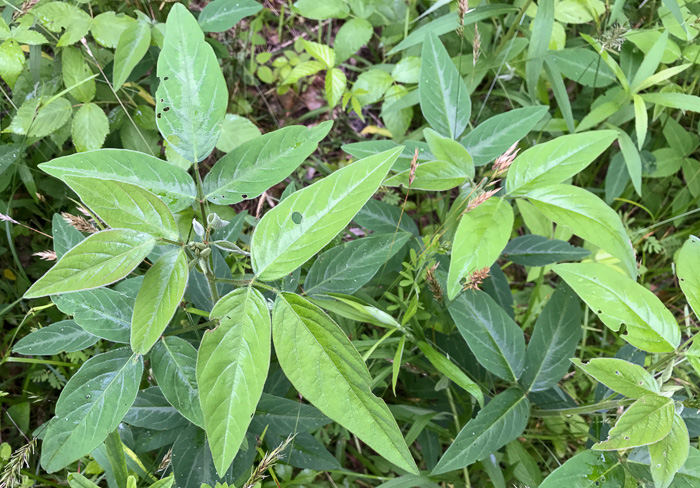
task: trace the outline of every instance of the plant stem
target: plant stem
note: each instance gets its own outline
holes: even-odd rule
[[[531,415],[538,417],[554,417],[564,415],[589,414],[595,413],[601,410],[607,410],[630,405],[636,401],[633,399],[621,399],[623,400],[606,401],[595,404],[569,408],[548,410],[540,409],[533,409]]]

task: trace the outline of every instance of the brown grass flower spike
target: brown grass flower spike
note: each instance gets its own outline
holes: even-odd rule
[[[82,232],[91,233],[96,233],[97,229],[84,217],[76,216],[66,212],[62,212],[61,215],[63,217],[64,221],[77,230]]]
[[[467,278],[463,286],[463,290],[478,290],[483,282],[489,275],[489,267],[485,267],[481,269],[478,269],[471,273]]]

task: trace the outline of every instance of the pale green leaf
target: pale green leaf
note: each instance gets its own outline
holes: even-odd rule
[[[388,89],[392,86],[393,80],[390,74],[384,71],[376,69],[370,69],[360,74],[355,82],[353,86],[353,92],[357,92],[356,97],[359,103],[363,107],[380,101]]]
[[[696,317],[700,317],[700,239],[695,236],[690,236],[688,240],[683,245],[676,258],[676,271],[681,289],[686,297],[688,303],[695,313]]]
[[[586,450],[568,460],[552,472],[541,484],[539,488],[619,488],[625,485],[625,472],[617,457],[613,453],[598,452]]]
[[[226,114],[222,123],[221,132],[217,141],[216,148],[225,153],[228,153],[245,142],[260,136],[261,132],[257,126],[247,118],[233,114]]]
[[[33,10],[33,14],[37,17],[40,23],[50,31],[56,33],[60,33],[64,28],[65,31],[56,44],[58,47],[67,46],[75,43],[87,35],[92,21],[91,17],[84,11],[76,7],[65,2],[55,1],[42,4]]]
[[[183,339],[175,336],[168,336],[157,342],[151,354],[151,365],[156,380],[163,394],[170,404],[183,416],[195,425],[203,427],[204,422],[196,379],[196,369],[197,351],[190,343]]]
[[[238,22],[244,18],[255,14],[262,9],[262,5],[253,0],[215,0],[208,3],[201,12],[198,19],[199,26],[205,32],[224,32],[234,27]]]
[[[70,90],[70,94],[79,101],[85,103],[89,102],[94,98],[96,90],[96,83],[94,79],[91,79],[93,74],[79,49],[72,47],[65,47],[61,52],[61,58],[62,74],[65,87]]]
[[[536,189],[529,192],[527,197],[544,215],[559,225],[564,225],[569,227],[573,233],[603,249],[620,260],[622,265],[629,275],[633,277],[637,277],[637,267],[633,249],[623,225],[617,213],[596,196],[584,189],[568,185],[555,185],[544,188]]]
[[[583,39],[591,45],[605,63],[615,75],[619,82],[625,93],[629,93],[630,89],[629,82],[623,71],[618,64],[612,57],[609,52],[605,50],[599,42],[586,34],[580,34]]]
[[[143,371],[143,357],[133,355],[126,347],[95,356],[84,363],[78,372],[74,374],[63,389],[55,407],[55,418],[50,423],[44,437],[41,453],[41,465],[49,473],[55,472],[91,452],[101,444],[111,432],[115,430],[136,398]]]
[[[640,154],[638,149],[628,134],[622,130],[618,130],[618,143],[626,165],[627,171],[632,181],[635,190],[638,195],[642,197],[642,163]]]
[[[617,137],[617,132],[612,130],[604,130],[561,136],[551,141],[536,145],[516,157],[509,169],[506,184],[506,191],[512,195],[523,195],[535,189],[560,183],[582,171],[607,149]]]
[[[444,136],[455,139],[459,138],[467,126],[471,112],[471,102],[468,89],[446,50],[437,36],[431,34],[424,41],[421,55],[422,59],[420,81],[419,85],[421,110],[425,118],[432,128]]]
[[[93,234],[69,251],[43,276],[25,292],[24,298],[34,298],[59,293],[92,289],[113,283],[123,278],[142,262],[154,246],[156,240],[148,234],[126,229],[110,229]]]
[[[456,187],[463,183],[468,177],[465,170],[455,166],[453,163],[444,161],[432,161],[419,164],[414,171],[409,169],[401,172],[387,179],[383,183],[384,186],[401,186],[408,188],[430,191],[445,191]]]
[[[70,353],[79,351],[91,346],[97,342],[100,338],[82,329],[74,320],[65,320],[50,325],[30,333],[18,341],[12,349],[14,353],[33,356],[54,355],[64,352]]]
[[[195,185],[186,171],[163,160],[138,152],[120,149],[101,149],[101,150],[65,156],[40,165],[40,169],[51,175],[61,179],[67,176],[81,176],[114,180],[132,184],[146,189],[159,196],[175,212],[191,205],[196,195]]]
[[[311,60],[302,62],[295,66],[284,79],[282,85],[294,84],[302,78],[313,75],[324,69],[325,69],[324,64],[320,62]]]
[[[537,100],[537,86],[543,66],[545,55],[548,51],[554,23],[555,4],[554,0],[541,0],[537,6],[537,11],[532,26],[532,34],[528,46],[526,66],[526,82],[530,99]]]
[[[456,384],[476,398],[479,404],[483,405],[484,401],[483,394],[478,385],[473,381],[456,365],[448,358],[437,351],[426,342],[420,340],[417,345],[423,354],[437,370],[451,380]]]
[[[649,51],[647,52],[637,70],[631,82],[631,89],[634,93],[640,91],[639,86],[656,72],[666,49],[666,45],[668,41],[669,33],[666,29],[654,43]]]
[[[443,137],[433,130],[428,128],[424,130],[424,136],[432,153],[436,160],[450,163],[455,168],[464,173],[470,180],[473,179],[475,174],[474,163],[470,154],[461,144],[454,140],[449,138]]]
[[[311,56],[324,64],[326,69],[330,69],[334,67],[336,63],[336,58],[335,51],[329,46],[311,41],[303,40],[303,46],[305,51]]]
[[[91,103],[87,103],[78,109],[74,116],[71,129],[73,141],[77,152],[93,151],[101,148],[109,131],[109,121],[103,110],[97,104]]]
[[[334,108],[339,103],[342,96],[345,93],[347,85],[347,81],[345,73],[338,68],[333,68],[326,73],[325,82],[325,95],[329,105],[329,107]]]
[[[209,155],[216,145],[228,104],[228,92],[221,68],[211,45],[207,43],[197,22],[184,5],[176,2],[168,16],[163,48],[158,58],[157,73],[160,83],[156,92],[156,107],[158,128],[163,136],[172,147],[187,160],[194,162],[201,161]]]
[[[688,458],[690,440],[687,426],[682,417],[676,413],[673,417],[673,424],[670,433],[663,439],[656,443],[649,445],[650,463],[651,474],[656,488],[668,488],[672,483],[677,472],[681,469]]]
[[[257,225],[251,241],[252,264],[257,277],[262,280],[271,280],[278,279],[291,272],[309,259],[342,230],[371,197],[380,185],[384,177],[400,153],[402,148],[396,148],[358,161],[337,171],[308,187],[295,192],[266,214]]]
[[[523,334],[519,327],[503,308],[498,305],[487,293],[477,290],[465,292],[449,305],[449,312],[462,336],[478,361],[489,371],[495,375],[508,381],[515,382],[521,375],[525,361],[525,343]]]
[[[463,215],[458,226],[454,237],[447,284],[447,294],[450,299],[454,299],[462,288],[462,281],[470,276],[475,271],[490,267],[500,255],[508,242],[512,230],[514,219],[513,211],[509,202],[497,197],[492,197]]]
[[[534,106],[512,110],[494,116],[481,123],[464,137],[460,142],[467,150],[472,157],[475,165],[480,166],[492,161],[502,154],[515,143],[524,138],[547,113],[549,107],[543,106]]]
[[[94,17],[91,26],[91,32],[93,37],[97,43],[104,47],[111,48],[116,48],[122,33],[136,22],[134,19],[123,14],[117,14],[111,11],[107,11]]]
[[[650,374],[642,367],[636,364],[617,358],[594,358],[587,363],[583,363],[577,359],[570,359],[576,366],[595,379],[609,388],[630,398],[640,398],[647,394],[660,394],[660,387],[651,374]]]
[[[175,313],[184,295],[188,277],[188,268],[187,259],[183,248],[165,254],[159,258],[147,272],[135,302],[131,330],[131,348],[137,354],[146,354],[153,346],[165,329]]]
[[[664,107],[680,109],[684,111],[700,112],[700,97],[695,95],[680,93],[656,92],[658,93],[645,93],[640,95],[645,102],[652,103]]]
[[[392,76],[396,82],[414,84],[419,82],[420,75],[421,59],[419,56],[405,56],[397,63],[392,71]]]
[[[23,70],[25,59],[25,55],[21,48],[15,39],[6,39],[0,46],[0,77],[7,83],[10,88],[14,88],[16,82]]]
[[[645,103],[643,99],[638,94],[634,94],[633,98],[635,117],[635,128],[637,140],[637,146],[640,151],[647,136],[648,126],[648,115]]]
[[[278,296],[273,313],[273,338],[278,359],[285,374],[300,394],[325,414],[349,430],[388,461],[411,473],[418,474],[418,470],[394,418],[384,402],[372,394],[370,387],[372,379],[361,357],[343,331],[323,312],[317,307],[296,295],[285,293]]]
[[[626,333],[621,337],[636,347],[651,352],[672,352],[680,343],[680,331],[674,316],[652,292],[621,273],[603,264],[597,263],[556,264],[552,269],[565,280],[611,330],[619,331],[622,325],[626,325]]]
[[[151,26],[143,20],[138,20],[130,25],[122,31],[115,52],[113,67],[113,81],[114,89],[117,90],[124,84],[135,67],[144,56],[148,50],[151,40]]]
[[[360,18],[354,18],[345,22],[336,33],[333,44],[336,55],[336,63],[339,64],[346,60],[355,53],[371,39],[373,32],[372,24],[367,20]]]
[[[293,5],[293,10],[304,17],[315,20],[325,20],[331,18],[346,18],[350,10],[346,2],[342,0],[326,0],[322,1],[314,0],[297,0]]]
[[[217,302],[209,316],[219,319],[219,326],[205,333],[197,357],[197,379],[207,435],[217,472],[221,477],[228,470],[242,443],[262,392],[268,372],[271,348],[271,324],[267,304],[263,296],[255,289],[249,287],[235,290]]]
[[[203,183],[204,192],[208,200],[219,205],[231,205],[247,199],[255,198],[271,187],[288,177],[317,147],[319,142],[325,137],[332,127],[332,122],[325,122],[316,127],[292,126],[283,128],[249,140],[242,143],[218,161],[207,175]]]
[[[523,393],[515,388],[511,388],[494,397],[478,414],[465,425],[432,471],[433,474],[440,474],[455,470],[460,469],[488,456],[521,434],[525,428],[529,419],[530,403]]]
[[[24,102],[15,115],[10,125],[5,131],[17,134],[40,138],[44,137],[63,127],[65,123],[69,120],[72,113],[72,109],[70,101],[63,97],[52,99],[31,99]]]
[[[650,394],[640,398],[634,403],[620,416],[615,425],[610,431],[607,440],[593,444],[592,450],[620,450],[652,444],[664,439],[670,432],[673,426],[674,416],[674,403],[672,399],[654,394]]]

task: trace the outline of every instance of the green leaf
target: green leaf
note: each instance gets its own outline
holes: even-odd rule
[[[620,260],[630,277],[637,277],[637,267],[633,249],[623,225],[617,213],[597,197],[584,189],[568,185],[554,185],[549,187],[533,190],[528,193],[527,197],[544,215],[559,225],[569,226],[573,233],[601,248]]]
[[[196,162],[201,161],[209,155],[216,145],[228,104],[228,92],[222,72],[212,47],[205,40],[204,35],[197,22],[184,5],[175,3],[168,16],[163,48],[158,58],[157,73],[160,83],[156,92],[156,107],[158,128],[170,146],[188,161]]]
[[[91,452],[101,444],[111,432],[115,430],[136,398],[143,371],[143,357],[133,355],[125,347],[105,353],[96,355],[83,364],[78,372],[73,375],[61,392],[55,408],[55,419],[51,421],[45,435],[41,452],[41,465],[49,473],[55,472]]]
[[[262,9],[262,5],[255,1],[251,0],[216,0],[208,3],[201,12],[198,19],[199,27],[205,32],[223,32],[228,30],[235,26],[238,22],[244,18],[255,14]]]
[[[583,259],[590,254],[589,250],[571,245],[567,242],[556,239],[549,239],[543,236],[534,234],[530,234],[517,237],[509,241],[502,253],[505,258],[517,264],[528,266],[544,266],[562,261],[575,260]]]
[[[10,125],[5,131],[17,134],[40,138],[44,137],[63,127],[65,123],[69,120],[72,113],[71,103],[65,98],[60,97],[52,100],[47,99],[48,103],[44,104],[44,99],[31,99],[26,101],[18,110]]]
[[[642,196],[642,163],[640,154],[637,147],[627,133],[619,129],[618,134],[618,142],[629,174],[635,190],[639,196]]]
[[[515,195],[524,195],[532,190],[560,183],[582,171],[608,148],[617,137],[617,131],[604,130],[561,136],[551,141],[534,146],[516,157],[509,169],[506,187],[508,194]]]
[[[621,337],[636,347],[651,352],[672,352],[678,347],[680,340],[680,332],[677,322],[671,313],[653,293],[629,278],[603,264],[598,263],[557,264],[552,269],[564,279],[611,330],[618,332],[623,323],[626,327],[626,334]]]
[[[295,66],[291,72],[285,77],[282,84],[287,85],[295,83],[302,78],[313,75],[324,69],[325,69],[324,64],[320,62],[311,60],[302,62]]]
[[[462,288],[462,280],[467,279],[475,271],[491,266],[500,255],[508,242],[513,225],[514,219],[513,211],[509,202],[497,197],[491,197],[472,210],[463,215],[458,226],[454,237],[447,284],[448,299],[454,299]]]
[[[62,73],[64,84],[67,89],[72,88],[69,93],[77,100],[84,103],[90,102],[94,98],[96,90],[96,84],[91,71],[80,50],[73,47],[66,47],[61,52],[61,59]]]
[[[302,44],[306,52],[311,56],[324,64],[326,69],[330,69],[334,67],[336,63],[335,51],[330,47],[326,45],[302,39]]]
[[[293,11],[304,17],[315,20],[325,20],[331,18],[346,18],[350,11],[349,6],[342,0],[325,0],[322,2],[315,0],[297,0],[293,5]]]
[[[99,486],[88,479],[79,473],[70,473],[68,476],[68,483],[71,488],[99,488]]]
[[[393,80],[390,74],[384,71],[377,69],[369,69],[359,75],[353,86],[353,91],[357,92],[356,98],[363,107],[380,101],[388,89],[392,86]]]
[[[101,148],[109,131],[109,121],[103,110],[98,105],[91,103],[87,103],[78,109],[75,114],[73,119],[71,132],[76,151],[80,152],[97,150]]]
[[[75,191],[83,202],[103,221],[112,228],[124,228],[149,234],[153,236],[174,240],[180,239],[175,219],[165,203],[152,193],[136,185],[119,181],[87,177],[67,176],[62,179]]]
[[[54,1],[45,3],[34,9],[33,14],[39,21],[42,25],[52,32],[59,33],[65,28],[65,31],[58,41],[57,47],[67,46],[75,43],[88,34],[92,18],[85,12],[74,6],[64,2]]]
[[[14,39],[6,39],[0,46],[0,76],[8,85],[12,90],[16,82],[23,70],[25,61],[25,55],[17,41]]]
[[[139,20],[134,22],[121,33],[115,52],[113,66],[113,83],[115,91],[120,89],[135,67],[145,55],[151,42],[151,26],[143,20]]]
[[[426,342],[420,340],[417,344],[420,350],[423,354],[437,370],[451,380],[456,384],[476,398],[479,404],[483,405],[484,401],[483,394],[478,385],[473,381],[456,365],[443,355],[437,351]]]
[[[208,200],[219,205],[231,205],[246,199],[255,198],[271,187],[287,178],[317,148],[318,144],[328,133],[332,126],[332,122],[325,122],[316,127],[292,126],[277,130],[244,142],[218,161],[207,175],[203,183],[204,192]]]
[[[537,11],[532,26],[532,32],[528,48],[526,66],[526,82],[529,94],[531,99],[537,100],[537,86],[542,69],[545,55],[548,51],[554,23],[554,15],[555,7],[554,0],[541,0],[538,4]]]
[[[337,246],[323,253],[315,260],[308,273],[304,282],[305,295],[320,295],[328,293],[341,293],[352,294],[372,279],[394,254],[401,250],[412,235],[405,232],[387,234],[375,234]]]
[[[325,82],[325,94],[330,108],[334,108],[340,101],[342,96],[345,92],[347,87],[347,81],[345,73],[338,68],[333,68],[326,73]]]
[[[409,169],[401,172],[385,180],[383,186],[402,186],[406,188],[418,189],[428,191],[445,191],[456,187],[463,183],[469,176],[463,169],[456,167],[453,163],[444,161],[433,161],[419,164],[414,171]],[[412,175],[414,179],[411,183],[411,179]]]
[[[680,109],[685,111],[700,112],[700,97],[694,95],[679,93],[666,93],[658,92],[656,93],[645,93],[640,95],[642,99],[646,102],[652,103],[662,107],[666,107]]]
[[[402,469],[418,475],[418,471],[394,418],[384,402],[372,394],[370,386],[372,379],[358,352],[338,325],[317,307],[296,295],[284,293],[278,296],[273,313],[273,337],[277,356],[284,373],[298,391],[323,413],[352,432],[384,458]]]
[[[105,451],[111,468],[111,473],[116,483],[119,488],[127,488],[128,478],[129,478],[125,455],[124,452],[124,445],[121,440],[119,430],[113,430],[107,437],[104,444]]]
[[[537,319],[526,353],[524,370],[521,379],[521,384],[530,391],[544,391],[556,385],[563,377],[569,368],[569,359],[575,352],[582,335],[582,313],[579,299],[569,286],[560,285],[552,295]]]
[[[132,184],[148,190],[159,196],[174,212],[190,206],[196,195],[195,185],[185,170],[160,159],[139,152],[120,149],[103,149],[96,151],[72,155],[54,159],[49,162],[39,165],[40,169],[53,176],[62,179],[66,176],[80,176],[114,180]]]
[[[267,304],[263,296],[255,289],[249,287],[235,290],[218,301],[209,317],[219,319],[219,326],[205,333],[197,357],[197,379],[207,435],[217,472],[221,477],[227,471],[239,449],[261,396],[268,372],[271,348],[271,325]]]
[[[436,35],[430,34],[423,43],[421,55],[422,60],[419,86],[421,111],[431,127],[444,136],[454,139],[459,138],[469,123],[469,119],[471,112],[471,102],[468,89],[446,50]]]
[[[677,472],[681,469],[688,458],[689,454],[689,446],[690,442],[688,429],[682,417],[676,413],[673,417],[673,424],[670,433],[663,439],[656,443],[649,445],[650,463],[651,474],[656,488],[668,488],[672,483]]]
[[[487,293],[477,290],[464,292],[448,306],[448,310],[462,336],[478,361],[489,371],[495,375],[508,381],[515,382],[521,375],[525,361],[525,343],[523,334],[520,328],[508,314]]]
[[[152,249],[156,240],[150,235],[126,229],[110,229],[93,234],[69,251],[43,276],[29,288],[23,298],[34,298],[59,293],[92,289],[113,283],[123,278],[139,265]]]
[[[648,126],[648,114],[644,100],[639,95],[635,94],[633,96],[633,100],[635,115],[635,128],[637,140],[637,147],[640,151],[647,136]]]
[[[31,333],[19,340],[12,349],[14,353],[26,355],[54,355],[64,352],[70,353],[80,351],[95,344],[100,338],[85,331],[74,320],[65,320],[42,328]]]
[[[544,70],[551,87],[552,92],[556,100],[563,118],[567,128],[570,133],[575,133],[575,124],[572,112],[571,103],[569,99],[569,94],[565,85],[561,74],[555,62],[549,56],[544,59]]]
[[[568,48],[551,53],[554,57],[555,63],[562,74],[571,80],[579,84],[590,87],[603,87],[611,84],[616,80],[615,75],[611,69],[605,64],[601,62],[599,57],[596,53],[589,49],[581,48]]]
[[[420,75],[421,59],[419,56],[404,56],[395,66],[391,74],[395,81],[402,83],[413,84],[419,82]]]
[[[137,354],[146,354],[153,346],[165,329],[175,313],[184,295],[188,277],[188,265],[184,247],[161,256],[146,273],[144,280],[135,302],[132,322],[130,343],[133,351]]]
[[[615,75],[625,93],[629,93],[630,89],[628,80],[623,71],[617,63],[612,57],[609,52],[605,50],[598,41],[585,34],[580,34],[583,39],[591,45],[605,63]]]
[[[492,161],[502,154],[515,143],[526,136],[545,115],[549,108],[545,106],[533,106],[513,110],[493,116],[480,124],[459,141],[467,150],[472,157],[475,165],[480,166]]]
[[[431,473],[440,474],[455,470],[460,469],[488,456],[521,434],[527,425],[530,411],[530,403],[521,390],[511,388],[494,397],[479,413],[464,426]]]
[[[621,359],[613,358],[593,358],[586,365],[577,359],[571,359],[571,362],[586,373],[609,388],[630,398],[640,398],[646,395],[660,393],[660,387],[651,374],[650,374],[641,366]]]
[[[285,398],[263,393],[256,409],[256,414],[251,423],[250,430],[257,433],[262,433],[268,426],[280,431],[310,431],[333,422],[313,406]]]
[[[336,34],[334,41],[334,48],[336,55],[336,64],[341,64],[360,49],[363,46],[369,42],[373,33],[373,28],[370,22],[361,18],[354,18],[344,22]]]
[[[133,310],[133,299],[115,290],[104,288],[72,293],[64,293],[52,296],[52,300],[61,311],[74,317],[75,322],[86,331],[96,336],[113,342],[128,343],[130,335],[131,321]]]
[[[620,450],[652,444],[664,439],[670,432],[673,426],[674,415],[674,403],[672,399],[652,394],[641,397],[624,412],[610,431],[607,440],[594,444],[592,450]]]
[[[552,472],[541,484],[539,488],[617,488],[625,485],[625,472],[616,455],[609,453],[602,453],[589,450],[585,450],[571,458]]]
[[[222,124],[220,136],[215,147],[226,154],[245,142],[260,136],[261,132],[259,128],[248,119],[239,115],[231,114],[226,114]]]
[[[438,133],[431,129],[424,129],[424,136],[428,144],[430,149],[436,160],[450,163],[454,168],[459,170],[465,174],[469,179],[473,179],[475,174],[474,165],[471,155],[461,144],[454,140],[440,136]]]
[[[660,63],[666,49],[666,45],[668,41],[669,33],[666,29],[654,43],[649,51],[647,52],[637,70],[631,82],[631,90],[635,92],[639,91],[639,85],[655,73]]]
[[[189,423],[167,400],[158,386],[152,386],[138,392],[135,402],[124,417],[123,422],[136,427],[155,430],[166,430],[186,427]]]
[[[197,350],[187,341],[175,336],[168,336],[157,342],[151,354],[151,364],[155,378],[163,394],[170,404],[183,416],[195,425],[204,426],[204,421],[199,399],[199,395],[196,378],[196,372]]]
[[[91,24],[91,30],[92,36],[98,44],[104,47],[111,48],[116,48],[122,33],[136,22],[134,19],[123,14],[117,14],[111,11],[107,11],[94,17]]]
[[[396,148],[358,161],[337,171],[306,188],[295,192],[266,214],[257,225],[251,241],[252,264],[257,277],[262,280],[276,280],[290,273],[313,256],[344,228],[374,193],[403,148]]]
[[[375,232],[386,233],[393,233],[399,230],[413,234],[415,236],[419,235],[418,227],[415,223],[409,216],[405,215],[399,207],[380,201],[372,199],[367,202],[352,220],[359,225]]]
[[[679,281],[680,286],[690,306],[695,313],[696,317],[700,317],[700,238],[691,235],[681,248],[676,257],[676,271]]]

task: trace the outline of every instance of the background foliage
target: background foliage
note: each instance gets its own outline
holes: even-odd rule
[[[700,293],[698,85],[700,3],[694,1],[554,0],[503,2],[381,0],[154,2],[7,0],[0,9],[1,130],[0,315],[3,319],[0,458],[2,487],[50,485],[129,487],[272,486],[675,486],[700,486],[698,402]]]

